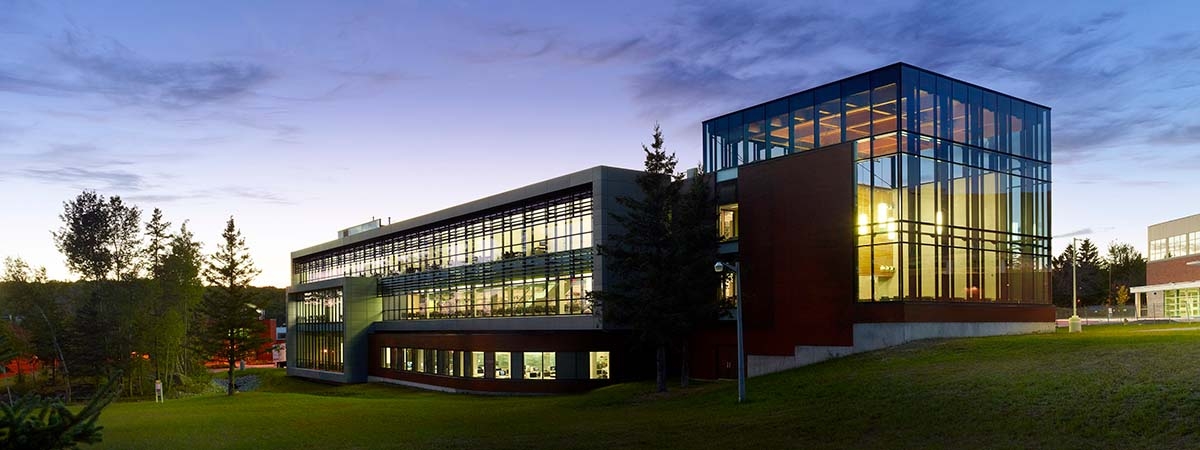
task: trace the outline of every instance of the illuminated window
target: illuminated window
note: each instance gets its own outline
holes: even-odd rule
[[[739,239],[738,212],[738,204],[727,204],[719,207],[718,228],[719,234],[724,241]]]
[[[852,141],[870,136],[871,132],[871,114],[870,93],[867,77],[862,77],[844,82],[843,89],[846,93],[843,102],[843,108],[845,128],[845,141]],[[822,136],[822,145],[825,145],[824,136]]]
[[[380,367],[386,369],[390,369],[394,366],[392,364],[393,358],[393,349],[390,347],[382,347],[381,352]]]
[[[556,379],[557,374],[556,365],[556,354],[553,352],[524,352],[524,379],[531,380],[551,380]]]
[[[511,378],[511,352],[495,352],[495,378],[500,379],[507,379]]]
[[[792,114],[792,133],[794,144],[794,152],[800,152],[815,148],[815,126],[813,100],[812,92],[791,97],[790,103],[793,109]]]
[[[590,364],[589,377],[591,379],[610,379],[610,367],[609,352],[604,351],[602,352],[590,352],[589,355]]]
[[[482,378],[485,374],[485,352],[471,352],[471,362],[470,377],[475,378]]]

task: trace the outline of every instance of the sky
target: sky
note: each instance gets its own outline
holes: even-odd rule
[[[57,279],[73,279],[50,234],[61,226],[62,204],[86,188],[133,203],[145,212],[159,207],[176,228],[184,220],[211,253],[228,218],[234,217],[261,272],[256,285],[289,285],[289,252],[334,239],[338,230],[377,218],[394,222],[595,165],[641,168],[641,149],[656,122],[684,167],[700,163],[702,120],[901,60],[1052,108],[1052,226],[1057,254],[1077,235],[1101,244],[1123,240],[1145,253],[1147,225],[1200,212],[1200,102],[1200,6],[1192,2],[960,2],[924,1],[806,2],[480,1],[308,2],[0,1],[0,256],[20,256]]]

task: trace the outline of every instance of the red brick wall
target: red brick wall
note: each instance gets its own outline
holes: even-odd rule
[[[1200,261],[1200,255],[1190,255],[1192,256],[1155,261],[1147,263],[1147,284],[1150,285],[1177,282],[1183,282],[1200,280],[1200,265],[1192,266],[1185,264],[1192,261]]]

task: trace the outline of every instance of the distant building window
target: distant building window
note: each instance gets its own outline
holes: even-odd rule
[[[734,240],[739,238],[738,212],[739,207],[737,203],[719,206],[718,230],[721,237],[724,241]]]
[[[1150,241],[1149,246],[1149,261],[1166,259],[1167,247],[1167,243],[1166,239],[1159,239]]]

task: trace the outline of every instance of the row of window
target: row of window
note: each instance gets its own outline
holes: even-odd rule
[[[1193,232],[1172,236],[1162,239],[1151,240],[1149,243],[1148,259],[1152,261],[1177,257],[1195,254],[1200,254],[1200,232]]]
[[[1050,161],[1050,115],[1048,109],[907,66],[892,66],[714,119],[704,122],[705,170],[716,170],[900,130],[904,130],[1044,162]]]
[[[527,279],[503,280],[455,286],[445,290],[428,289],[417,291],[401,292],[383,296],[383,320],[392,320],[547,315],[592,314],[592,310],[589,295],[592,289],[592,276],[590,272],[576,275],[571,274]]]
[[[497,261],[503,261],[567,251],[592,248],[592,202],[590,189],[582,189],[552,198],[532,202],[427,229],[393,235],[373,241],[339,248],[331,251],[299,258],[293,262],[293,283],[297,284],[347,276],[396,276]]]
[[[1046,181],[1050,181],[1050,164],[968,145],[954,143],[948,140],[907,132],[900,132],[875,136],[854,141],[852,146],[858,160],[888,156],[896,153],[918,155],[933,161],[942,161],[983,170],[1007,173],[1016,176]]]
[[[380,351],[379,368],[397,371],[465,378],[543,380],[570,379],[609,379],[611,375],[609,351],[585,352],[489,352],[414,348],[382,347]]]

